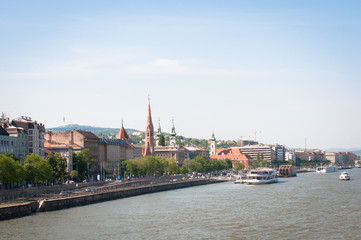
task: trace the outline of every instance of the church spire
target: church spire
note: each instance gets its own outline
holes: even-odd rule
[[[214,134],[214,130],[212,130],[212,137],[209,142],[210,144],[210,155],[216,155],[217,153],[216,139]]]
[[[175,128],[174,123],[174,116],[172,119],[172,125],[171,134],[169,135],[173,136],[176,136]]]
[[[161,134],[161,129],[160,122],[160,118],[158,118],[158,127],[157,136],[159,137]]]
[[[154,155],[154,129],[151,116],[150,99],[148,94],[148,112],[146,125],[145,130],[145,147],[144,156],[150,155]]]
[[[214,133],[214,130],[212,130],[212,138],[209,140],[213,141],[217,141],[216,140]]]
[[[172,119],[172,127],[170,135],[170,145],[172,146],[176,146],[176,135],[174,123],[174,116]]]

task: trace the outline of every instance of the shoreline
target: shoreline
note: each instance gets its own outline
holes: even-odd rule
[[[81,195],[72,196],[57,198],[51,198],[34,201],[29,200],[28,202],[6,204],[2,206],[0,204],[0,221],[26,216],[39,212],[54,211],[59,210],[91,204],[119,199],[129,197],[146,194],[183,188],[203,185],[224,182],[223,180],[205,179],[198,179],[196,180],[186,180],[174,182],[151,184],[143,186],[138,186],[109,190],[102,192],[81,194]]]

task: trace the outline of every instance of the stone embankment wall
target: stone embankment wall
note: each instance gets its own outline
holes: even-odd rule
[[[105,201],[111,200],[144,194],[176,189],[207,184],[219,182],[219,181],[204,179],[205,180],[187,181],[150,185],[146,186],[132,187],[124,189],[86,195],[77,196],[65,198],[57,199],[51,199],[44,201],[40,207],[39,206],[39,211],[50,211],[79,206]]]
[[[199,180],[190,180],[168,183],[163,183],[151,185],[117,189],[105,192],[93,193],[76,196],[62,198],[52,199],[45,199],[37,202],[33,202],[24,204],[12,205],[0,207],[0,220],[2,220],[24,216],[29,215],[36,212],[51,211],[74,207],[111,200],[127,197],[150,193],[170,190],[188,187],[208,184],[222,182],[217,180],[205,179],[201,179]]]
[[[39,206],[38,202],[34,201],[32,202],[31,202],[20,204],[15,204],[7,205],[3,207],[0,207],[0,220],[4,220],[9,219],[26,216],[36,212],[37,211]]]

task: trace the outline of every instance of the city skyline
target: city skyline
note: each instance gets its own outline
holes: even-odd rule
[[[337,1],[302,1],[298,2],[278,1],[224,1],[182,1],[182,3],[162,1],[152,2],[148,1],[124,2],[111,1],[104,3],[93,1],[33,2],[2,3],[0,31],[5,38],[0,39],[0,81],[2,92],[1,110],[11,118],[29,116],[48,127],[62,126],[64,116],[67,124],[76,124],[120,128],[122,118],[125,127],[144,131],[149,93],[153,120],[156,129],[160,117],[162,130],[169,132],[174,118],[177,134],[188,137],[210,139],[213,129],[217,139],[230,140],[253,137],[254,130],[261,131],[256,138],[263,143],[277,143],[290,147],[304,147],[307,137],[307,147],[324,149],[337,147],[344,148],[360,148],[361,121],[360,104],[361,48],[359,44],[361,36],[361,3],[354,1],[343,2]]]

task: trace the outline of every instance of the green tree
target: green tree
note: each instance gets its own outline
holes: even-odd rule
[[[66,170],[67,168],[67,162],[66,158],[62,157],[59,153],[50,153],[46,158],[46,159],[49,163],[52,169],[52,174],[54,179],[60,181],[61,181],[65,180],[68,176],[68,174]]]
[[[137,163],[133,160],[134,161],[130,160],[125,160],[127,161],[123,161],[122,164],[123,165],[126,167],[127,171],[126,170],[124,176],[128,175],[128,173],[133,176],[136,176],[140,174],[140,169]]]
[[[74,181],[78,176],[78,171],[74,170],[72,170],[69,175],[70,175],[70,176]]]
[[[20,160],[12,153],[7,152],[6,151],[5,156],[9,157],[18,162],[20,162]]]
[[[95,160],[92,156],[89,149],[83,149],[81,152],[73,154],[73,169],[78,171],[79,176],[80,180],[84,180],[90,173],[87,171],[89,170],[90,172],[91,167],[95,164]]]
[[[25,176],[25,180],[29,183],[44,183],[44,182],[52,180],[52,169],[50,165],[46,160],[41,158],[40,156],[33,154],[26,156],[24,166]]]
[[[230,159],[226,158],[225,161],[226,165],[228,169],[232,168],[232,161]]]
[[[20,163],[16,161],[12,158],[5,155],[0,155],[0,183],[8,185],[9,184],[18,183],[22,181],[24,176],[23,168],[20,164]]]
[[[175,159],[171,158],[172,159],[165,159],[167,162],[166,167],[165,165],[166,169],[166,173],[169,175],[173,174],[177,174],[181,173],[181,171]]]
[[[158,142],[159,146],[165,146],[165,138],[163,134],[162,133],[159,137],[159,141]]]
[[[250,168],[261,168],[270,166],[270,163],[266,160],[263,158],[263,152],[262,154],[258,153],[257,155],[257,159],[256,160],[252,160],[250,164]]]
[[[241,170],[245,169],[245,165],[242,163],[237,161],[236,163],[235,161],[235,169],[237,170]]]

